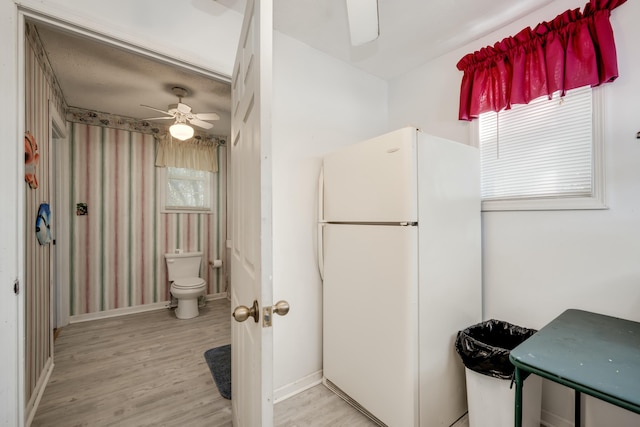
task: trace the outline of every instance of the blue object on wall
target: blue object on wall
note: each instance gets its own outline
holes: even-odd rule
[[[35,226],[36,228],[36,236],[40,245],[45,245],[49,243],[52,239],[51,235],[50,226],[51,213],[49,203],[42,203],[39,208]]]

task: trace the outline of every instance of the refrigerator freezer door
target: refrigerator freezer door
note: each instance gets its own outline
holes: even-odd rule
[[[324,231],[325,273],[323,302],[323,368],[325,377],[388,426],[415,426],[418,419],[418,335],[417,302],[418,298],[417,243],[417,227],[365,225],[326,224]]]
[[[417,130],[413,128],[404,128],[385,135],[346,147],[326,156],[324,160],[324,220],[330,222],[417,222],[417,169],[416,150]]]

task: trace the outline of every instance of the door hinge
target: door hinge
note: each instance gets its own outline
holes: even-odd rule
[[[13,288],[16,295],[19,294],[20,290],[20,284],[19,280],[15,280]]]

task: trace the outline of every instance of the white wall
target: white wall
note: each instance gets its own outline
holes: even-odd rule
[[[274,319],[274,383],[276,397],[304,385],[304,378],[313,379],[322,370],[322,288],[316,258],[317,185],[322,156],[335,148],[387,132],[387,83],[333,58],[279,32],[274,33],[274,44],[273,169],[273,242],[274,300],[287,299],[292,309],[285,319]]]
[[[637,18],[640,14],[640,2],[626,2],[611,14],[617,47],[620,77],[613,83],[606,85],[606,187],[609,210],[601,211],[489,212],[483,214],[483,277],[485,318],[496,318],[539,329],[567,308],[579,308],[633,320],[640,321],[640,177],[640,142],[635,137],[640,128],[637,103],[640,98],[640,51],[637,46],[640,34]],[[427,132],[467,143],[471,142],[469,124],[457,120],[459,91],[462,74],[456,68],[457,61],[464,55],[516,33],[525,26],[533,26],[542,21],[551,19],[568,8],[583,8],[585,0],[556,2],[480,40],[439,58],[390,82],[389,91],[390,125],[395,127],[409,123],[423,127]],[[566,426],[573,421],[573,393],[564,388],[546,381],[543,394],[544,419],[558,426]],[[627,426],[640,424],[640,416],[590,399],[585,410],[585,425]]]

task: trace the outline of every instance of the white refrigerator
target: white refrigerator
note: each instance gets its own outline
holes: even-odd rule
[[[380,424],[390,426],[449,426],[467,412],[464,367],[454,349],[454,341],[458,331],[481,321],[481,250],[479,153],[476,148],[429,135],[409,127],[341,149],[324,157],[321,181],[319,251],[321,272],[323,276],[323,382],[332,390]]]

